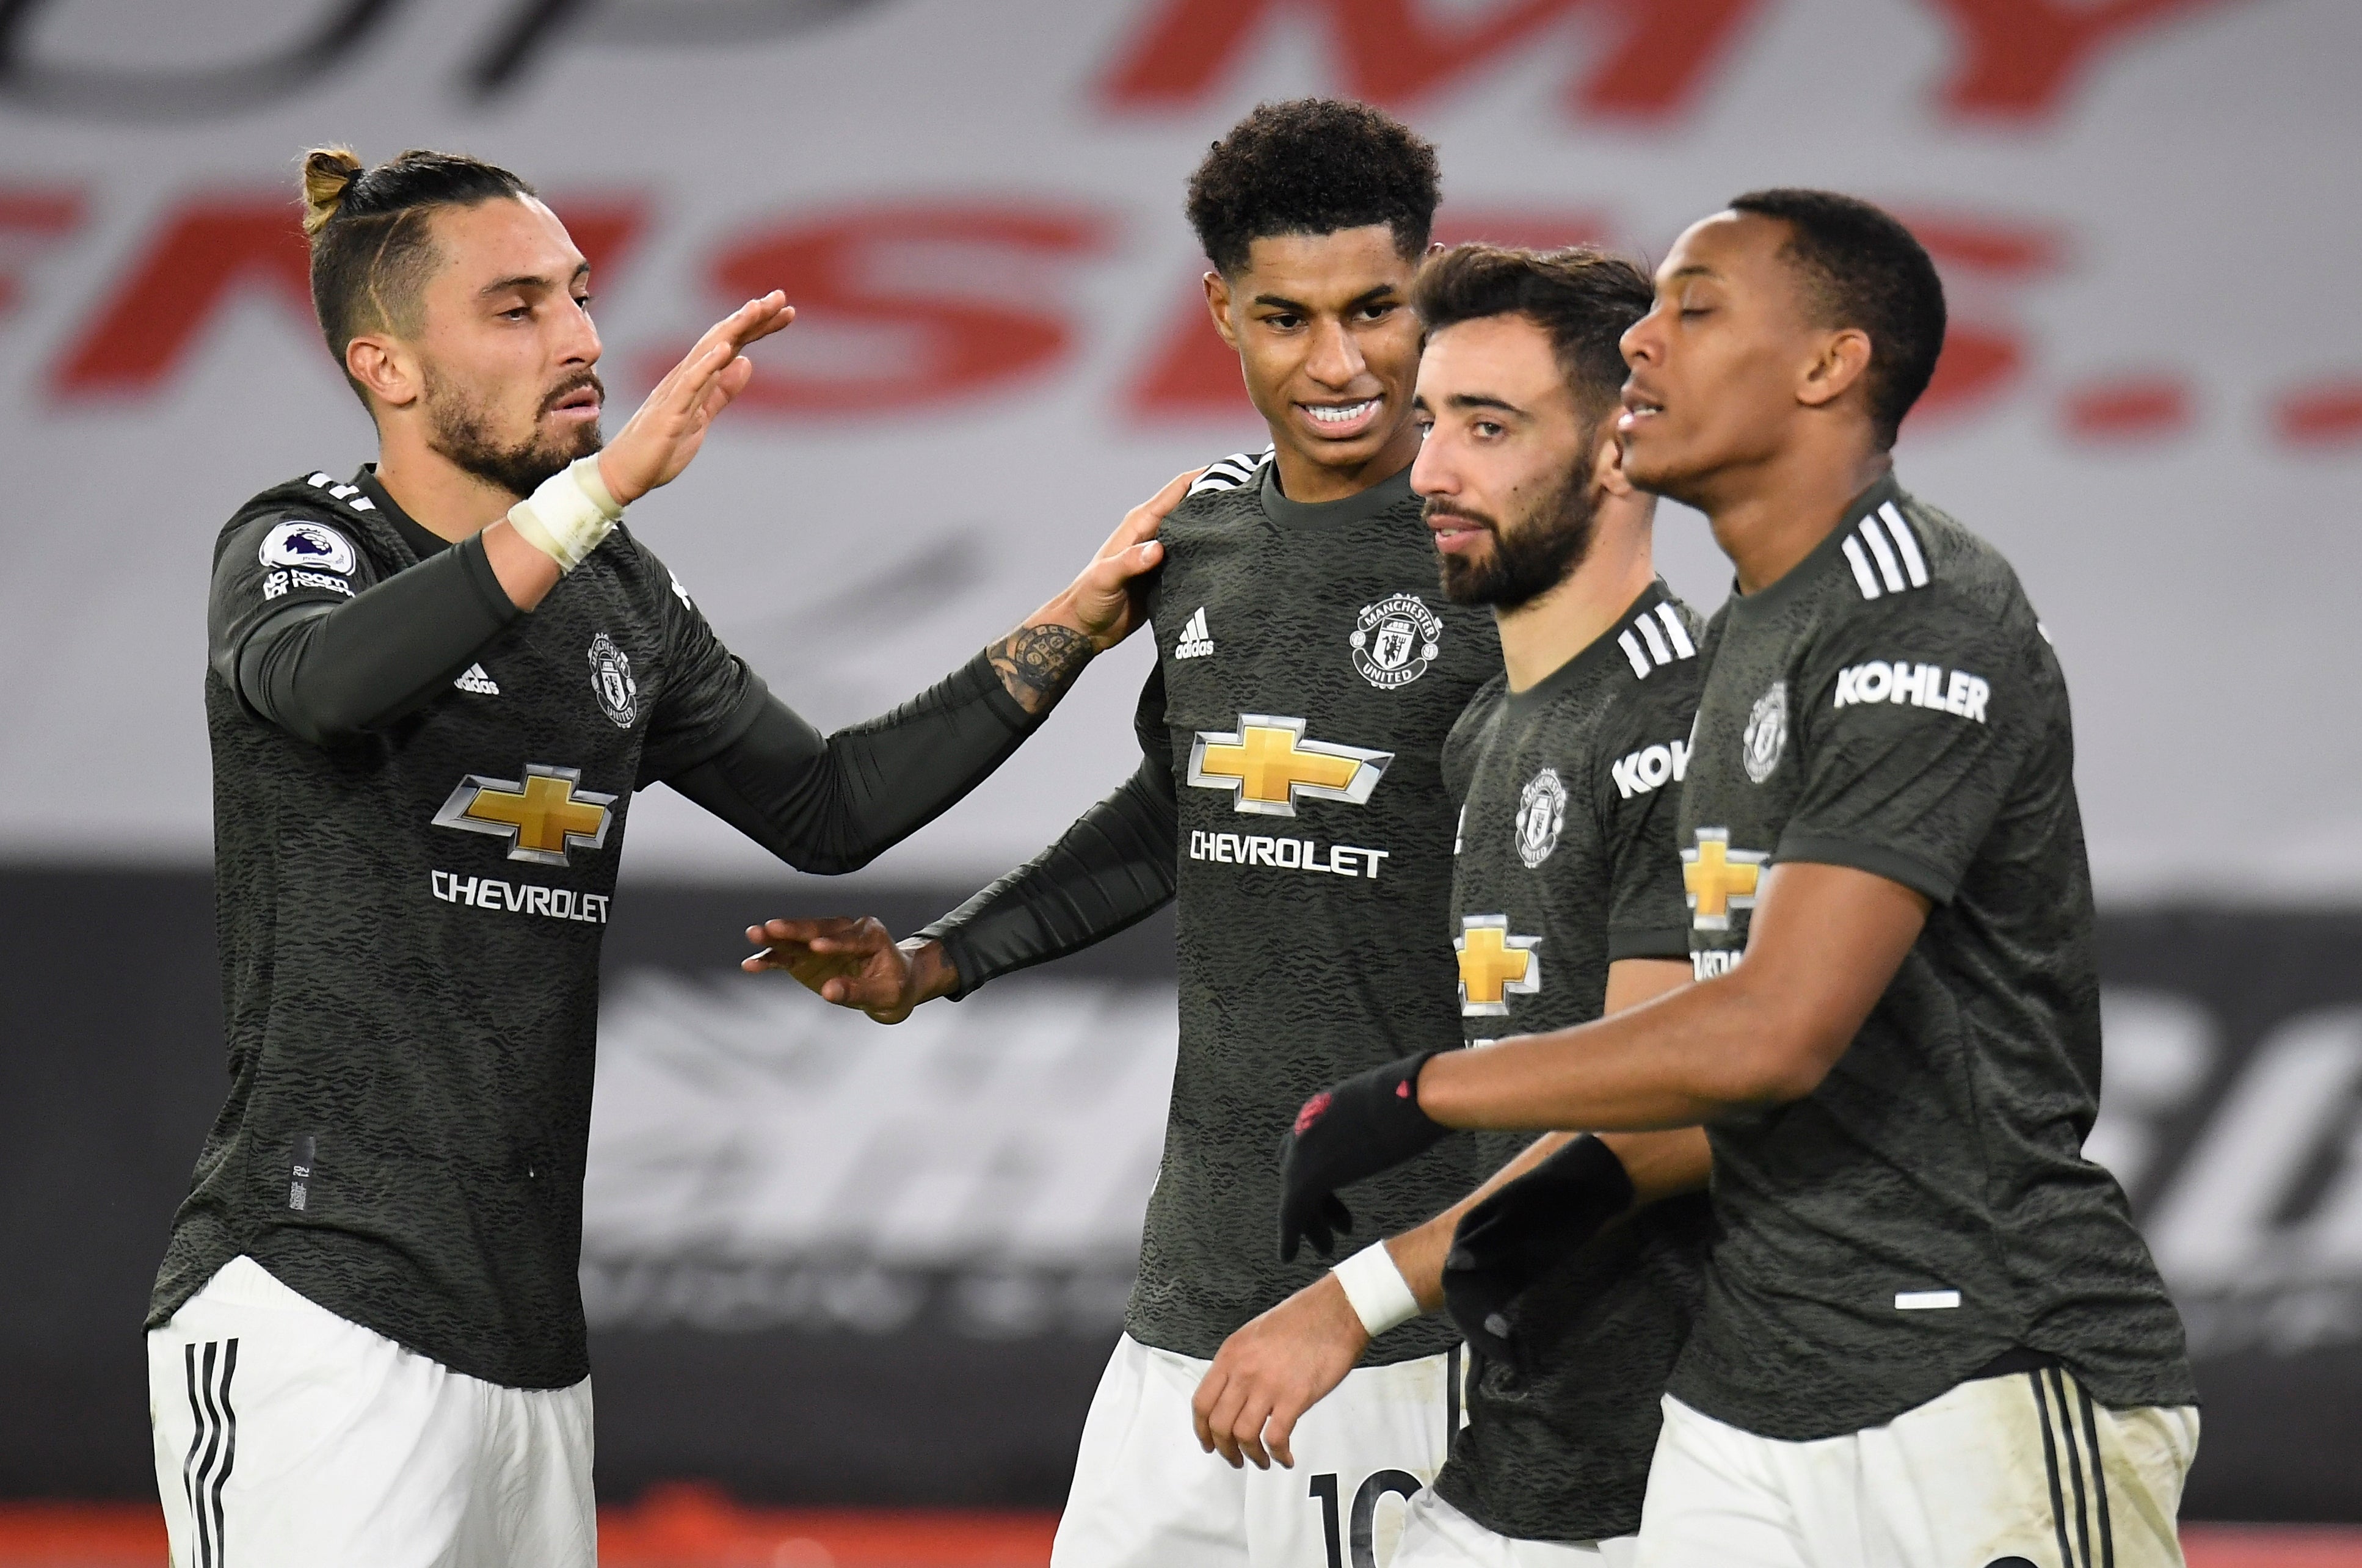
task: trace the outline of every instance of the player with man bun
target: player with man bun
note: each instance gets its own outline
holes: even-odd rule
[[[1135,513],[1073,586],[933,689],[888,716],[823,738],[722,646],[681,585],[622,521],[628,504],[680,474],[753,370],[741,351],[792,319],[780,294],[751,301],[710,330],[602,450],[599,336],[588,311],[588,266],[558,219],[515,174],[468,157],[414,150],[370,170],[338,148],[304,160],[314,300],[328,346],[378,426],[380,460],[342,480],[322,470],[270,487],[237,511],[215,547],[205,695],[214,760],[217,890],[231,1086],[174,1224],[148,1317],[155,1452],[174,1562],[208,1567],[378,1562],[592,1567],[590,1392],[577,1275],[601,946],[632,793],[664,781],[807,871],[851,870],[945,810],[1015,749],[1090,657],[1131,628],[1131,579],[1159,558],[1150,534],[1183,483]]]

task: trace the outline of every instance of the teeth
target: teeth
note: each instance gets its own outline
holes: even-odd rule
[[[1344,424],[1358,418],[1374,407],[1378,400],[1373,399],[1340,407],[1324,407],[1313,405],[1304,405],[1310,415],[1318,422],[1330,424]]]

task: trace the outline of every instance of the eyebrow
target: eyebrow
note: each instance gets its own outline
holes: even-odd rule
[[[1503,398],[1485,393],[1456,393],[1444,400],[1446,407],[1453,411],[1496,410],[1523,418],[1531,417],[1527,410]],[[1414,407],[1432,409],[1424,394],[1414,393]]]
[[[546,291],[556,286],[546,275],[515,275],[496,280],[480,291],[480,297],[489,297],[514,290],[538,289]],[[568,282],[582,279],[591,270],[586,259],[576,266]]]
[[[1302,315],[1316,314],[1304,303],[1272,293],[1260,293],[1254,296],[1252,303],[1267,307],[1288,310]],[[1399,297],[1396,284],[1382,282],[1348,301],[1344,308],[1349,310],[1390,297]]]
[[[1667,275],[1666,281],[1670,282],[1694,277],[1718,277],[1715,270],[1705,265],[1694,263],[1678,270]]]

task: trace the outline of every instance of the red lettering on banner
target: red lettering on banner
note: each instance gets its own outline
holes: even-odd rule
[[[57,240],[79,226],[84,212],[81,193],[55,189],[0,188],[0,315],[6,315],[19,303],[23,288],[17,267],[33,251]]]
[[[2153,438],[2176,433],[2189,426],[2192,416],[2191,394],[2186,381],[2171,372],[2143,372],[2084,384],[2068,392],[2063,408],[2066,429],[2078,439],[2103,441]]]
[[[310,298],[308,250],[292,201],[283,195],[197,199],[170,215],[51,375],[57,391],[72,398],[154,392],[172,375],[226,304],[244,293],[259,293],[286,306],[307,333],[317,332]],[[564,204],[570,234],[598,271],[619,261],[644,226],[644,206],[635,197],[592,197]]]
[[[2052,111],[2103,53],[2123,44],[2131,34],[2175,17],[2241,4],[2248,0],[1932,0],[1954,23],[1967,52],[1942,91],[1947,106],[1963,116],[2004,119],[2028,119]]]
[[[1104,99],[1120,108],[1153,109],[1190,105],[1210,94],[1275,17],[1285,11],[1315,19],[1331,39],[1350,94],[1396,109],[1510,58],[1539,34],[1584,10],[1599,14],[1616,41],[1566,86],[1567,107],[1579,115],[1661,118],[1688,105],[1739,27],[1763,5],[1763,0],[1507,0],[1466,23],[1430,19],[1430,6],[1419,0],[1163,0],[1151,20],[1136,33],[1102,84]]]
[[[1237,354],[1222,341],[1210,321],[1198,278],[1193,277],[1182,298],[1172,308],[1145,371],[1135,380],[1126,398],[1133,414],[1151,419],[1195,419],[1253,422],[1255,414],[1245,397]],[[1552,248],[1599,242],[1611,231],[1606,215],[1595,213],[1447,208],[1438,215],[1435,238],[1449,245],[1479,238],[1499,244]]]
[[[2293,447],[2317,448],[2362,444],[2362,375],[2298,387],[2282,395],[2275,408],[2275,425],[2281,440]]]
[[[1098,216],[1074,209],[957,205],[866,209],[772,230],[741,241],[716,260],[712,274],[720,292],[735,300],[782,288],[800,312],[800,322],[763,359],[739,405],[785,414],[869,413],[951,401],[1049,366],[1064,356],[1072,339],[1066,317],[1029,301],[1050,293],[1040,279],[1044,262],[1098,251],[1106,241],[1106,225]],[[833,364],[814,364],[804,343],[847,326],[873,339]]]
[[[55,390],[70,398],[149,392],[167,378],[225,304],[242,293],[258,293],[292,308],[308,326],[311,322],[307,250],[292,200],[283,195],[201,198],[185,204],[164,222],[142,256],[127,270],[106,303],[51,373]]]
[[[1992,403],[2015,381],[2026,365],[2025,334],[2007,321],[2002,290],[2057,272],[2063,263],[2064,247],[2055,230],[2004,219],[1910,212],[1899,213],[1944,274],[1951,316],[1944,346],[1931,382],[1911,413],[1914,426],[1971,413]]]
[[[646,207],[645,201],[635,194],[565,197],[552,203],[552,208],[565,225],[570,237],[590,265],[593,290],[611,285],[646,226]]]

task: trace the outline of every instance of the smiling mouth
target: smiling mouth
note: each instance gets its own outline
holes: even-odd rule
[[[1374,397],[1345,403],[1321,404],[1300,403],[1296,404],[1305,414],[1316,430],[1341,435],[1358,435],[1372,420],[1383,403],[1383,398]]]

